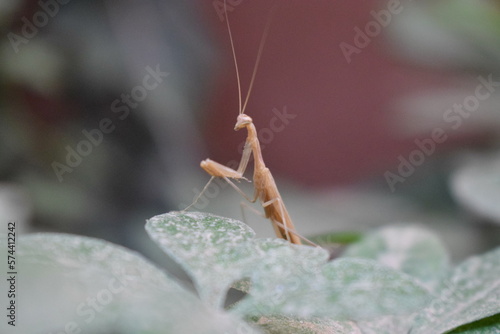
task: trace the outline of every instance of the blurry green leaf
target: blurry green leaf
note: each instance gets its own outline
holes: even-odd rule
[[[416,226],[390,226],[381,228],[366,236],[359,242],[349,246],[342,257],[351,257],[372,259],[391,268],[399,270],[416,278],[430,289],[435,288],[448,272],[449,268],[449,261],[447,252],[437,236],[426,229]]]
[[[497,5],[493,2],[485,1],[457,0],[445,1],[437,2],[434,7],[435,14],[441,22],[452,28],[465,37],[469,37],[479,47],[497,47],[497,45],[491,45],[500,41],[500,12]]]
[[[350,244],[358,241],[362,238],[362,234],[358,232],[336,232],[332,233],[323,234],[308,238],[312,241],[322,246],[325,246],[339,244],[345,245],[346,244]]]
[[[454,195],[461,204],[483,216],[489,218],[500,224],[500,158],[494,159],[481,159],[467,164],[454,173],[451,185]]]
[[[194,295],[182,288],[179,284],[138,254],[119,246],[101,240],[64,234],[38,234],[19,238],[17,242],[16,254],[17,320],[16,327],[9,326],[5,320],[0,322],[0,333],[52,333],[75,332],[79,330],[83,333],[122,333],[129,334],[146,333],[151,334],[174,333],[236,333],[237,328],[253,333],[245,323],[228,315],[207,309]],[[0,256],[7,259],[7,245],[4,238],[0,242]],[[0,291],[8,291],[6,278],[0,281]],[[7,273],[6,261],[1,261],[0,268],[2,273]]]
[[[428,306],[418,314],[411,334],[439,334],[469,323],[500,313],[500,248],[482,255],[470,258],[455,268],[444,283],[442,288]]]

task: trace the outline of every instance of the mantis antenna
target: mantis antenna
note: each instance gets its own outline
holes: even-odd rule
[[[239,103],[239,114],[243,114],[246,108],[254,83],[258,67],[260,63],[262,54],[269,32],[271,22],[274,11],[277,6],[275,4],[272,8],[268,17],[264,31],[260,42],[255,65],[254,66],[251,79],[243,107],[242,105],[241,83],[240,79],[239,70],[236,57],[233,39],[228,17],[227,10],[226,0],[224,0],[224,9],[227,27],[229,35],[234,63],[236,72],[238,89]]]
[[[242,112],[242,103],[241,84],[237,60],[235,53],[234,43],[233,41],[232,34],[229,22],[227,11],[227,7],[226,0],[224,0],[224,10],[226,22],[227,27],[230,39],[231,48],[232,50],[232,54],[236,72],[238,89],[239,105],[239,114],[243,113]]]

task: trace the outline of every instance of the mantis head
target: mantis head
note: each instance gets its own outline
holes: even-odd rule
[[[252,118],[245,114],[239,114],[238,118],[237,116],[237,121],[235,126],[234,129],[236,131],[241,129],[245,127],[249,124],[253,123]]]

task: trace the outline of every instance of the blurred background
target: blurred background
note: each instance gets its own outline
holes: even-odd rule
[[[438,232],[456,261],[492,248],[500,243],[500,164],[499,159],[500,91],[500,2],[487,0],[341,1],[228,0],[227,6],[244,97],[248,87],[265,24],[274,6],[270,29],[246,113],[254,119],[262,144],[264,159],[274,175],[298,231],[307,236],[328,232],[365,231],[382,225],[415,222]],[[246,133],[232,131],[238,112],[238,88],[222,0],[188,1],[156,0],[128,1],[0,0],[0,22],[3,36],[0,47],[0,215],[3,225],[16,220],[21,232],[57,231],[98,237],[136,249],[158,260],[162,257],[144,234],[145,219],[172,210],[180,210],[190,204],[209,179],[198,163],[207,157],[233,167],[238,163]],[[213,184],[193,209],[241,219],[240,196],[221,182]],[[266,220],[246,214],[247,223],[261,236],[273,236],[272,228]],[[246,193],[252,194],[251,184],[241,184]]]

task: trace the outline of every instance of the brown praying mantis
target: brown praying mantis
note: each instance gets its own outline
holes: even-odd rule
[[[275,232],[278,238],[282,238],[294,244],[302,244],[301,239],[305,240],[312,245],[318,246],[297,233],[270,171],[266,166],[263,159],[259,139],[258,141],[257,131],[251,117],[244,113],[252,88],[264,45],[268,34],[270,20],[270,16],[263,34],[260,44],[248,91],[242,107],[241,86],[238,67],[235,53],[235,49],[227,14],[227,10],[225,10],[225,16],[231,44],[233,58],[236,72],[239,96],[239,113],[234,129],[235,131],[246,128],[247,132],[247,137],[239,166],[237,170],[228,167],[209,159],[203,160],[200,165],[211,177],[208,182],[192,204],[187,207],[184,211],[188,209],[195,204],[211,183],[216,177],[222,178],[244,197],[249,202],[254,203],[259,199],[264,209],[265,217],[271,220]],[[252,154],[254,161],[254,172],[253,176],[254,194],[253,198],[248,197],[231,179],[239,180],[243,179],[248,181],[243,175],[246,169]]]

